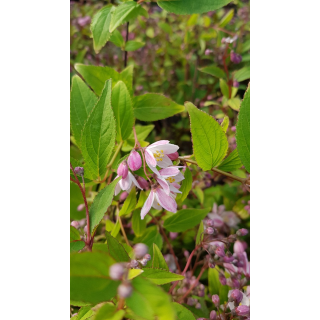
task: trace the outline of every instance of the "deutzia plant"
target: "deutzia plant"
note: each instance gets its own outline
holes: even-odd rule
[[[206,319],[215,320],[250,320],[250,101],[249,66],[250,62],[249,19],[248,3],[240,1],[229,6],[230,1],[200,0],[194,6],[194,0],[174,1],[119,1],[107,5],[88,2],[71,2],[71,107],[70,216],[70,310],[72,319],[96,319],[187,320]]]

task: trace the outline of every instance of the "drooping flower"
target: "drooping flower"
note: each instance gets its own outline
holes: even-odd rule
[[[133,149],[130,154],[127,161],[130,169],[133,171],[135,171],[141,168],[142,164],[142,162],[141,157],[139,153]]]
[[[145,155],[146,161],[151,170],[157,173],[156,165],[157,167],[157,165],[161,168],[166,168],[173,165],[172,160],[167,156],[176,152],[179,148],[179,146],[171,144],[170,144],[168,140],[160,140],[146,147],[145,151]]]
[[[219,208],[215,202],[213,206],[212,212],[208,214],[208,217],[213,220],[214,220],[215,227],[220,227],[224,225],[222,224],[225,224],[232,228],[236,227],[240,220],[234,212],[230,211],[225,211],[225,206],[220,204]]]
[[[119,194],[121,190],[129,192],[133,186],[134,185],[138,188],[142,190],[142,189],[132,173],[129,171],[127,176],[124,180],[123,177],[117,184],[115,188],[115,195],[117,195]],[[116,179],[120,176],[117,175],[115,179]]]
[[[170,167],[161,169],[158,172],[155,176],[155,178],[160,185],[166,193],[169,196],[170,192],[177,193],[181,193],[183,192],[179,191],[180,185],[176,183],[181,181],[185,178],[184,177],[178,169],[183,167],[176,166],[172,166]]]
[[[122,161],[119,166],[117,170],[117,172],[118,176],[122,176],[122,179],[125,179],[128,175],[128,166],[126,161]]]

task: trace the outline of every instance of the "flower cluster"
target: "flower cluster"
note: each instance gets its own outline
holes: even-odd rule
[[[181,193],[179,184],[184,178],[179,169],[184,168],[180,166],[174,166],[172,161],[178,159],[178,152],[179,146],[170,144],[168,140],[161,140],[152,144],[145,148],[139,148],[143,160],[144,172],[149,182],[141,176],[131,173],[138,170],[142,167],[142,162],[140,154],[134,148],[131,152],[127,160],[122,161],[118,168],[116,178],[121,177],[115,189],[115,195],[119,194],[121,190],[128,192],[135,186],[139,189],[151,189],[148,197],[141,210],[141,219],[143,219],[152,207],[158,210],[164,209],[171,212],[176,213],[177,209],[177,204],[175,200],[177,193]],[[147,166],[153,172],[147,174]]]

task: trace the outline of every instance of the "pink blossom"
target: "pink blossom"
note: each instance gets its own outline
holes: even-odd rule
[[[129,192],[133,186],[134,185],[138,188],[142,190],[142,189],[137,181],[131,172],[129,171],[127,176],[124,180],[123,177],[117,184],[115,188],[115,195],[118,195],[122,189],[123,190]],[[115,179],[116,179],[120,176],[117,175]]]
[[[128,158],[128,162],[129,168],[133,171],[135,171],[141,168],[142,164],[141,156],[140,155],[137,151],[133,150],[132,150]]]
[[[122,179],[125,179],[128,175],[128,168],[127,163],[126,161],[122,161],[117,170],[117,172],[118,176],[122,176]]]

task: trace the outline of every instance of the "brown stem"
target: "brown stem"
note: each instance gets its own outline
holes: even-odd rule
[[[120,227],[123,235],[125,239],[127,245],[130,246],[129,242],[126,235],[122,222],[121,218],[119,217],[121,216],[118,216]]]

